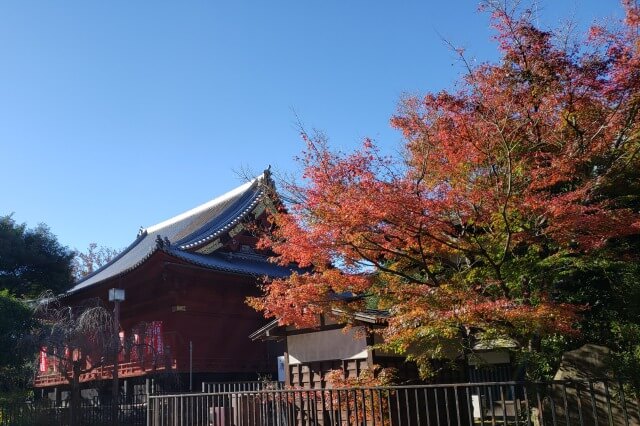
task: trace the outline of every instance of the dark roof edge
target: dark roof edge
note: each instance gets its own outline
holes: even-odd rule
[[[74,283],[74,287],[78,286],[84,282],[110,266],[124,256],[136,246],[145,238],[147,234],[146,230],[139,233],[135,240],[126,248],[116,256],[108,262],[96,270],[89,274],[85,276],[80,280]]]
[[[186,252],[182,250],[178,249],[175,248],[161,249],[166,253],[182,261],[207,269],[211,270],[224,272],[232,274],[244,276],[261,277],[270,276],[267,274],[259,274],[255,273],[245,272],[239,269],[219,267],[213,266],[203,262],[198,262],[197,260],[193,259],[188,256],[182,256],[181,253],[189,253],[193,255],[195,253]]]
[[[98,285],[105,282],[122,276],[137,268],[148,259],[156,252],[163,249],[155,248],[153,249],[136,263],[128,268],[118,273],[96,282],[85,287],[82,287],[75,290],[71,289],[64,294],[64,296],[74,294],[82,290],[89,288],[93,288]],[[124,251],[129,251],[129,247],[128,249]]]

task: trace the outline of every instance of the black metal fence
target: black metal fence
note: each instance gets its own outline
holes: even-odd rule
[[[550,382],[503,382],[338,389],[306,389],[284,390],[279,383],[263,382],[208,383],[203,385],[204,393],[154,395],[124,400],[118,404],[118,420],[121,425],[182,426],[192,425],[221,426],[307,426],[333,425],[402,426],[424,425],[428,426],[497,425],[535,426],[552,425],[609,425],[640,426],[640,396],[616,383],[597,381],[554,381]],[[35,403],[6,404],[0,405],[0,426],[44,425],[69,426],[70,409],[67,404],[55,404],[51,401],[40,401]],[[112,404],[95,400],[82,400],[80,420],[82,425],[107,425],[112,423]]]
[[[44,401],[17,403],[6,403],[0,404],[0,426],[66,426],[72,424],[70,419],[71,413],[69,404],[45,400]],[[79,425],[93,426],[112,425],[113,407],[110,403],[105,404],[96,399],[90,400],[82,399],[80,404]],[[118,412],[119,425],[147,425],[147,413],[146,402],[133,400],[119,403]]]
[[[223,426],[287,426],[352,425],[407,426],[520,425],[524,426],[545,425],[622,425],[627,426],[640,425],[640,402],[637,396],[620,385],[599,381],[579,382],[571,381],[535,382],[505,382],[337,389],[255,390],[250,389],[193,394],[153,395],[149,397],[147,423],[152,426],[183,426],[190,425]]]

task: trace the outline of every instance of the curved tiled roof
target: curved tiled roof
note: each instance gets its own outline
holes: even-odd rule
[[[258,204],[265,194],[264,184],[269,178],[266,173],[229,192],[195,208],[152,226],[141,229],[135,241],[116,257],[104,266],[75,284],[68,292],[72,293],[113,277],[123,274],[137,267],[159,249],[182,259],[214,269],[248,274],[281,276],[286,269],[257,259],[252,262],[238,259],[226,260],[220,254],[202,255],[186,251],[195,249],[228,231],[239,222]],[[259,266],[250,266],[254,263]]]

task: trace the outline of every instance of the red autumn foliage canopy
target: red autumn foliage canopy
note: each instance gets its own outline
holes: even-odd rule
[[[313,271],[265,284],[265,296],[251,300],[252,305],[290,325],[307,326],[316,324],[317,315],[346,302],[334,296],[347,292],[370,297],[359,301],[392,311],[385,337],[388,344],[400,352],[409,348],[436,357],[446,340],[476,336],[508,336],[525,348],[535,338],[556,333],[571,335],[581,307],[556,301],[551,278],[540,273],[540,265],[559,256],[579,256],[601,248],[613,239],[640,233],[640,215],[625,201],[638,192],[640,136],[640,49],[638,9],[626,2],[627,18],[617,29],[593,27],[585,41],[575,45],[560,42],[555,34],[537,29],[526,16],[517,18],[489,4],[502,56],[501,62],[470,68],[456,90],[405,99],[390,123],[404,134],[404,158],[382,157],[372,141],[365,140],[360,151],[348,154],[332,152],[323,138],[303,135],[308,147],[301,159],[306,183],[287,187],[301,199],[273,217],[276,231],[261,242],[277,254],[277,261],[308,267]]]

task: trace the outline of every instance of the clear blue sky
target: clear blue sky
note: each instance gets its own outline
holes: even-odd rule
[[[151,225],[204,202],[242,183],[233,171],[246,167],[260,172],[269,164],[280,170],[296,170],[292,159],[302,148],[295,124],[295,112],[307,127],[325,130],[334,145],[348,150],[369,135],[391,151],[399,145],[400,137],[388,124],[402,93],[422,93],[451,87],[462,71],[442,38],[463,47],[480,62],[497,58],[486,14],[477,13],[477,1],[294,0],[160,1],[41,1],[17,0],[0,3],[0,215],[15,212],[14,219],[34,227],[39,221],[48,224],[64,245],[84,249],[91,241],[119,249],[132,242],[140,226]],[[617,0],[548,0],[540,2],[539,24],[551,28],[569,16],[586,28],[595,19],[622,15]]]

